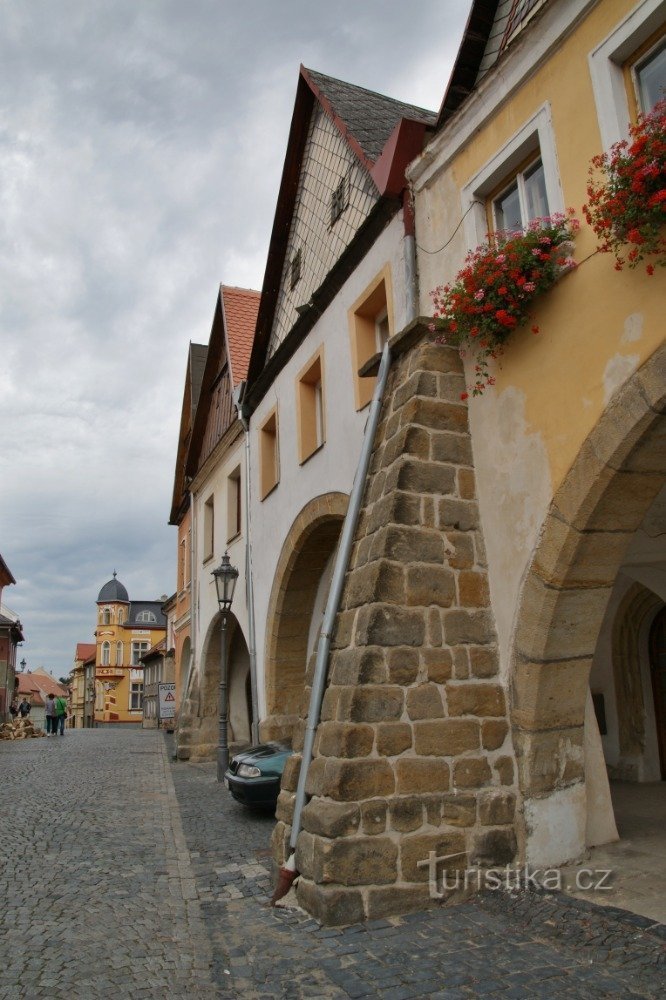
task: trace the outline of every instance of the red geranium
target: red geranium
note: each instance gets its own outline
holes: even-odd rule
[[[453,284],[438,287],[431,294],[434,305],[434,321],[430,329],[439,332],[441,341],[458,347],[463,356],[470,349],[475,359],[475,381],[462,396],[479,395],[495,380],[489,375],[489,362],[501,354],[505,342],[513,330],[529,320],[532,300],[552,286],[564,270],[575,266],[564,245],[571,240],[579,224],[571,213],[532,221],[526,231],[493,233],[488,235],[488,242],[469,253]],[[538,332],[538,327],[532,326],[533,332]]]
[[[627,263],[632,269],[648,257],[657,258],[645,266],[649,275],[653,273],[655,264],[664,266],[666,262],[666,236],[663,229],[666,217],[666,100],[661,100],[649,114],[640,116],[636,125],[630,126],[630,138],[613,145],[608,153],[594,157],[589,169],[588,202],[583,208],[585,218],[601,241],[600,250],[615,254],[617,271]]]

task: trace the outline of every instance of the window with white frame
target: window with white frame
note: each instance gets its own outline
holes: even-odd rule
[[[129,709],[132,711],[136,711],[141,710],[143,702],[143,682],[131,682],[130,695],[130,700]]]
[[[131,665],[135,667],[140,666],[140,658],[149,650],[149,642],[141,640],[133,640],[131,646]]]
[[[137,614],[136,618],[136,622],[147,623],[155,623],[157,619],[156,620],[156,615],[152,612],[145,610]]]
[[[603,146],[606,151],[615,143],[627,137],[629,126],[637,111],[650,109],[649,103],[659,86],[659,74],[663,85],[663,59],[664,24],[666,20],[666,0],[641,0],[598,46],[589,54],[588,59]]]
[[[537,157],[524,169],[518,171],[492,200],[492,221],[494,230],[511,231],[519,231],[525,229],[532,220],[549,216],[549,209],[546,189],[544,168],[541,158]]]
[[[106,666],[110,665],[110,644],[107,640],[102,643],[101,660],[101,665]]]
[[[522,229],[533,219],[564,212],[565,206],[560,181],[550,104],[547,102],[509,139],[462,189],[462,209],[465,216],[465,231],[468,247],[473,248],[483,243],[489,228],[506,229]]]
[[[659,101],[666,97],[666,41],[663,34],[657,44],[649,46],[647,53],[638,58],[632,66],[633,80],[639,109],[644,113],[650,112]]]
[[[111,623],[111,612],[109,608],[105,608],[103,612],[103,624],[107,624],[107,625]]]

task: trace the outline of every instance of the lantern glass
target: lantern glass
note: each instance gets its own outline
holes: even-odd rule
[[[218,603],[221,611],[228,612],[232,604],[235,588],[239,573],[236,567],[231,566],[228,553],[225,553],[219,567],[211,572],[215,579]]]

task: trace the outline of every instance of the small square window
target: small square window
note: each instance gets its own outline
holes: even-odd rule
[[[293,290],[299,281],[301,276],[302,251],[300,247],[292,256],[290,267],[290,289]]]
[[[349,311],[349,321],[356,410],[361,410],[372,400],[376,379],[372,377],[360,377],[357,372],[375,354],[382,351],[393,330],[393,311],[390,269],[386,266]]]
[[[338,184],[332,193],[331,198],[331,226],[334,225],[338,218],[340,217],[347,206],[347,189],[346,178],[342,177]]]

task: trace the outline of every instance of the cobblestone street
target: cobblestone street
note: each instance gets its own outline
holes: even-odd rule
[[[492,892],[460,905],[344,929],[323,929],[301,912],[267,908],[271,880],[268,850],[272,819],[247,813],[215,782],[215,765],[172,763],[165,736],[153,731],[69,731],[64,738],[0,744],[3,790],[0,890],[2,901],[0,998],[77,997],[345,998],[376,997],[392,1000],[426,997],[656,997],[664,994],[664,927],[646,919],[557,894],[509,896]]]

